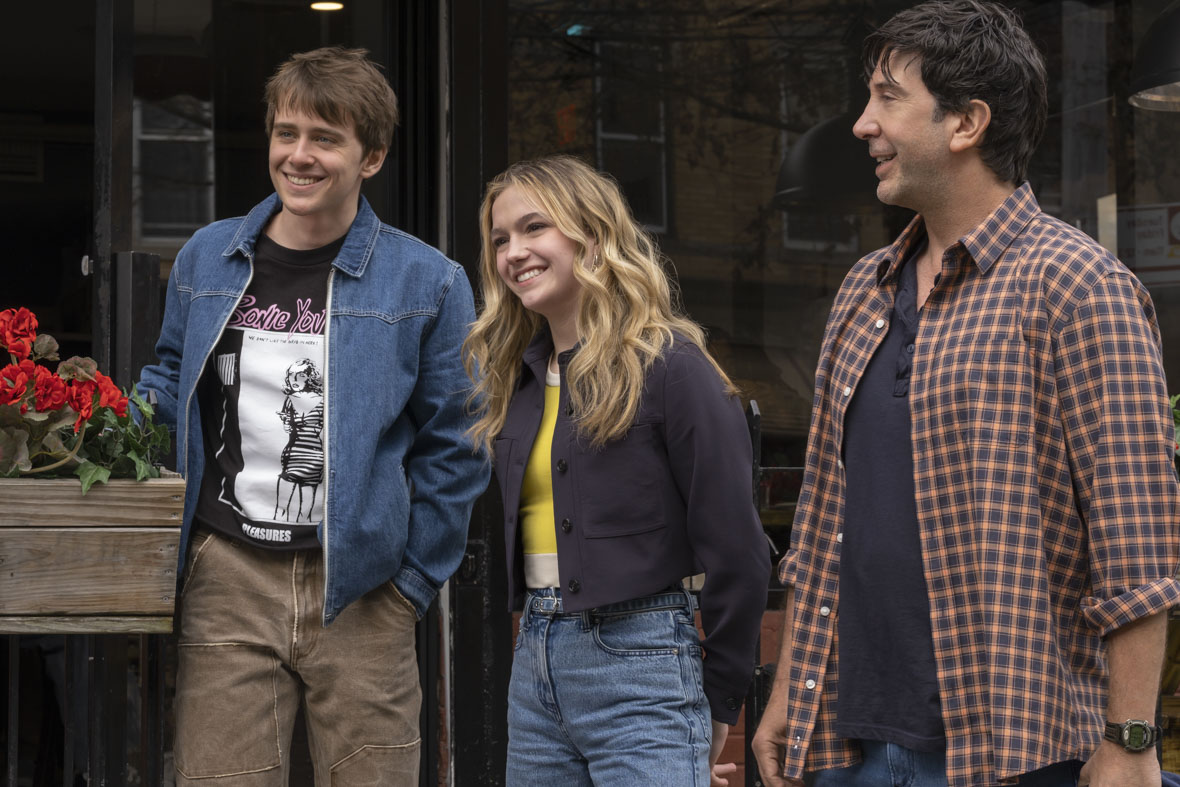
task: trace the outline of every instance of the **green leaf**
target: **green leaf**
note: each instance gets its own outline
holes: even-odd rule
[[[82,494],[85,495],[94,483],[106,483],[109,479],[112,473],[107,469],[89,461],[85,461],[75,470],[75,474],[81,479],[82,485]]]
[[[136,479],[141,481],[147,478],[154,478],[159,476],[159,470],[152,464],[140,456],[135,456]]]
[[[10,427],[0,428],[0,475],[8,476],[22,470],[27,470],[31,468],[29,459],[27,443],[29,434],[24,430]]]
[[[65,443],[60,433],[56,432],[49,432],[42,440],[42,450],[47,451],[51,453],[63,455],[69,453],[70,448]]]
[[[150,404],[139,394],[138,390],[133,387],[127,393],[128,397],[134,405],[145,418],[145,422],[154,418],[155,412],[154,407]]]
[[[19,405],[4,405],[0,407],[0,428],[10,427],[23,425],[24,420],[19,410]]]
[[[39,360],[58,360],[59,343],[53,337],[47,334],[38,334],[33,344],[33,356]]]
[[[72,426],[77,418],[77,414],[72,408],[67,405],[60,410],[51,412],[51,418],[47,424],[47,428],[55,430],[66,426],[70,426],[72,431]]]
[[[109,408],[104,407],[100,412],[100,426],[110,429],[117,429],[121,426],[119,418],[115,412]]]
[[[95,374],[98,370],[96,362],[91,358],[75,356],[60,363],[58,367],[58,375],[67,380],[74,379],[95,380]]]

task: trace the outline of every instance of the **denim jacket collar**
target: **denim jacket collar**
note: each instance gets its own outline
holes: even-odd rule
[[[371,258],[382,225],[363,194],[359,199],[357,214],[348,232],[343,246],[332,264],[336,268],[353,277],[362,276]],[[228,245],[222,253],[223,257],[231,258],[238,253],[252,261],[257,240],[271,219],[281,208],[281,203],[276,192],[252,209],[244,219]]]

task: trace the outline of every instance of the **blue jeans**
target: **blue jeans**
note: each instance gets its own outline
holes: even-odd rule
[[[693,619],[692,597],[682,591],[671,591],[577,613],[563,613],[559,591],[548,589],[528,592],[516,647],[509,691],[506,787],[585,787],[638,784],[673,787],[709,787],[708,756],[711,738],[710,707],[703,691],[700,641]]]
[[[824,770],[814,774],[808,784],[812,787],[946,787],[945,750],[934,752],[915,751],[896,744],[867,740],[860,740],[864,759],[860,764],[844,768]],[[1076,787],[1082,763],[1078,760],[1059,763],[1022,775],[1018,782],[1018,787]]]

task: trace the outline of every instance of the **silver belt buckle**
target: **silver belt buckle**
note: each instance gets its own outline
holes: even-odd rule
[[[552,613],[555,611],[557,604],[557,600],[552,597],[543,597],[541,598],[535,599],[535,602],[539,602],[541,611],[547,613]]]

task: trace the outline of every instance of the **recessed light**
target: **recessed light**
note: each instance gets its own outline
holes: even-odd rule
[[[343,3],[339,2],[321,2],[317,1],[310,4],[311,9],[319,11],[338,11],[343,9]]]

